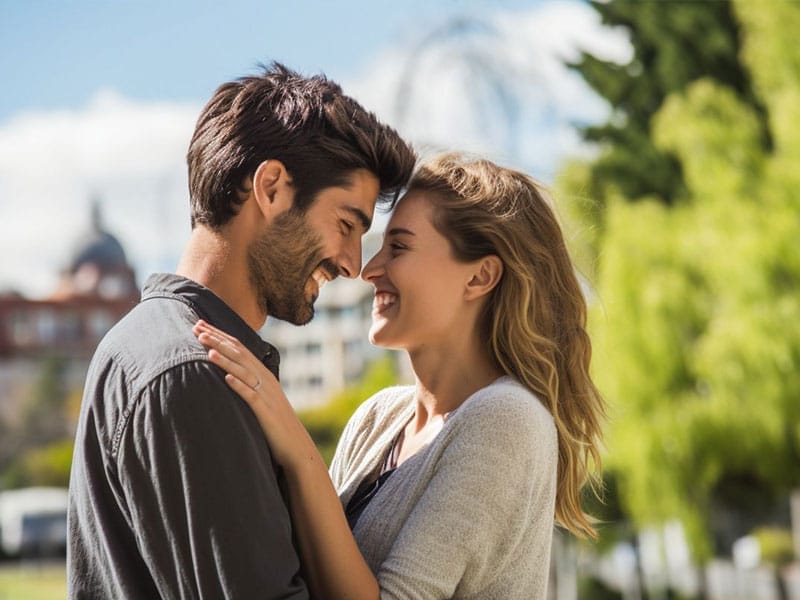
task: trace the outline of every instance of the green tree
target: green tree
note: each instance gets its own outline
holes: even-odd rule
[[[624,29],[628,34],[633,51],[630,61],[623,65],[600,59],[584,51],[580,60],[571,65],[601,97],[608,101],[612,111],[607,123],[582,128],[584,139],[600,144],[602,155],[591,164],[590,195],[602,203],[615,188],[627,201],[653,197],[670,205],[686,193],[681,168],[682,164],[669,149],[654,145],[651,134],[651,121],[669,95],[683,90],[693,81],[708,77],[729,88],[760,116],[761,111],[753,93],[749,74],[740,62],[740,29],[729,1],[699,2],[692,0],[641,0],[612,0],[591,3],[606,25]]]
[[[640,526],[680,517],[688,529],[697,557],[729,551],[732,538],[775,520],[791,489],[800,484],[800,250],[798,239],[800,139],[800,49],[793,39],[800,26],[800,4],[787,1],[756,5],[743,1],[733,4],[743,40],[742,57],[766,112],[774,139],[770,148],[763,144],[763,114],[728,86],[708,77],[669,95],[652,120],[652,143],[679,160],[686,190],[684,198],[670,207],[651,197],[636,201],[618,192],[609,195],[598,267],[599,301],[594,308],[592,326],[597,348],[596,378],[614,408],[608,439],[608,465],[615,473],[623,505]]]

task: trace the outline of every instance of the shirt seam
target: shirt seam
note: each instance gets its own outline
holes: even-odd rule
[[[130,394],[134,399],[124,411],[115,429],[114,435],[112,438],[111,457],[116,461],[122,437],[126,430],[131,417],[136,407],[140,402],[146,390],[153,382],[162,377],[168,372],[180,366],[197,363],[213,364],[207,358],[204,354],[192,354],[194,355],[185,356],[168,361],[162,369],[146,381],[136,393]]]

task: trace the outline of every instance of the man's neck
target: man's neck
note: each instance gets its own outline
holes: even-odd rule
[[[259,330],[266,320],[266,315],[260,308],[248,276],[246,247],[230,242],[237,236],[226,235],[203,226],[197,226],[193,231],[179,263],[176,273],[208,288],[218,296],[254,330]]]

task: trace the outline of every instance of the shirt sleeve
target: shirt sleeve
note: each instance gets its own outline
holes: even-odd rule
[[[290,517],[265,438],[247,404],[228,388],[216,367],[204,361],[179,364],[157,378],[145,389],[130,416],[119,445],[117,460],[118,476],[137,544],[163,598],[265,598],[308,599],[292,537]]]
[[[337,445],[329,470],[329,474],[336,490],[341,494],[343,486],[347,476],[350,471],[352,462],[352,457],[357,440],[358,433],[362,428],[362,423],[366,415],[371,410],[374,400],[370,399],[359,406],[348,421],[338,441]]]
[[[518,549],[522,533],[531,520],[538,520],[540,526],[552,529],[554,518],[555,475],[557,466],[557,440],[552,420],[534,397],[493,397],[461,407],[454,417],[459,420],[440,432],[449,437],[430,480],[409,515],[387,557],[378,570],[382,599],[442,599],[454,597],[463,576],[491,582],[494,572],[501,568],[503,559]]]

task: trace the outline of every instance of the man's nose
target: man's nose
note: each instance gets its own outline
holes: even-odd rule
[[[352,243],[346,245],[338,265],[342,275],[349,278],[355,278],[361,272],[361,254],[362,250],[361,239],[359,238]]]

